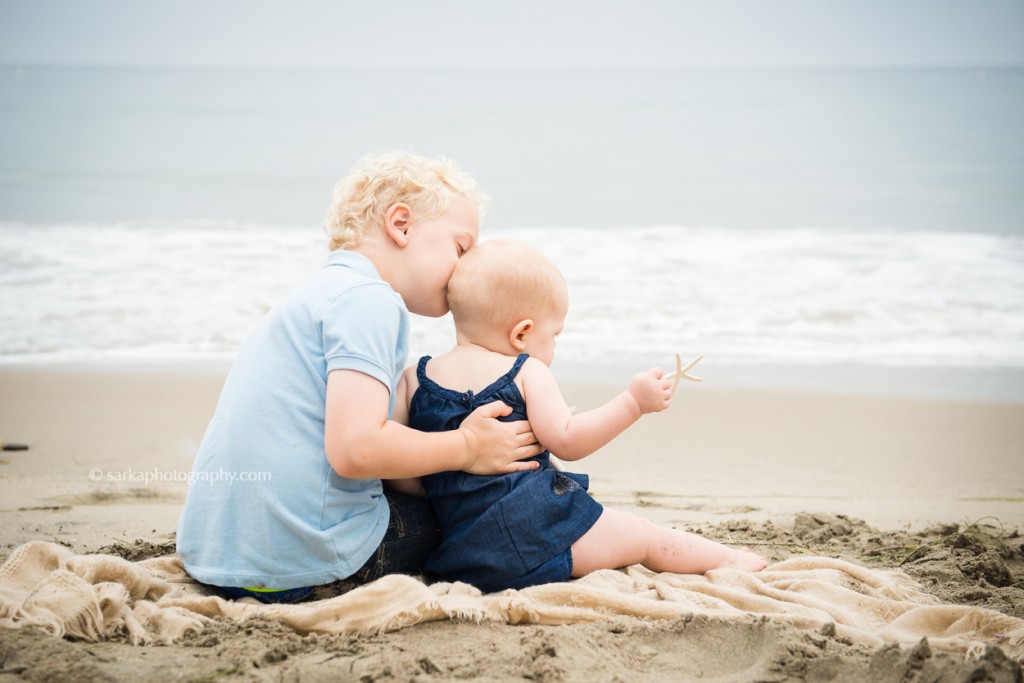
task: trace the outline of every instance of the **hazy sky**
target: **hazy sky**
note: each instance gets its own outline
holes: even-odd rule
[[[454,66],[530,65],[534,66],[833,65],[1024,64],[1024,0],[620,0],[521,0],[494,2],[487,0],[389,0],[385,2],[330,0],[153,0],[0,0],[0,62],[20,64],[44,63],[222,65]]]

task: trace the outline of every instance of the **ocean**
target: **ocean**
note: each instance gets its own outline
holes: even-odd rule
[[[454,158],[475,175],[494,200],[481,236],[524,239],[547,253],[566,274],[572,303],[558,357],[579,364],[672,364],[676,352],[725,368],[851,366],[1021,372],[1024,368],[1024,78],[1023,69],[291,69],[47,67],[0,65],[0,362],[231,358],[262,313],[326,257],[321,221],[333,184],[365,153],[394,148]],[[450,320],[414,320],[413,353],[441,353],[451,344]]]

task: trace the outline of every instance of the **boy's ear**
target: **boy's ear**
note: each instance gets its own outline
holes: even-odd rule
[[[407,233],[410,227],[411,221],[411,209],[405,203],[396,203],[390,207],[385,215],[385,230],[386,234],[398,247],[403,248],[408,244]]]
[[[534,321],[527,319],[519,322],[513,327],[509,334],[509,340],[512,346],[517,350],[521,352],[525,350],[525,343],[528,336],[534,327]]]

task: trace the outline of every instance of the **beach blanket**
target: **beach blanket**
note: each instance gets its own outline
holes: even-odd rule
[[[292,605],[264,605],[250,599],[233,601],[214,596],[187,574],[179,557],[169,556],[132,562],[110,555],[80,555],[50,542],[30,542],[16,549],[0,569],[0,628],[34,627],[62,637],[91,640],[125,636],[134,643],[170,642],[191,631],[200,631],[212,617],[227,617],[239,621],[254,617],[277,620],[301,633],[380,633],[428,621],[455,619],[522,624],[566,624],[595,621],[622,615],[656,619],[681,619],[693,614],[722,619],[749,619],[753,615],[827,633],[872,647],[890,643],[913,644],[926,637],[932,648],[980,655],[988,644],[998,644],[1012,659],[1024,659],[1024,621],[990,609],[940,603],[903,572],[868,568],[833,558],[802,556],[777,563],[756,574],[721,568],[702,575],[657,574],[640,567],[599,571],[578,580],[488,594],[462,583],[427,584],[411,576],[391,575],[332,599]]]

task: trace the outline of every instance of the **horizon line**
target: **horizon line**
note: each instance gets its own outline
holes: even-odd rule
[[[957,69],[1007,69],[1024,68],[1024,61],[1008,62],[908,62],[874,63],[736,63],[648,64],[503,64],[418,64],[284,63],[168,62],[72,61],[12,61],[0,59],[0,68],[60,67],[113,68],[204,68],[227,69],[262,68],[283,69],[363,69],[450,70],[541,69],[577,70],[596,69],[647,70],[722,69]]]

